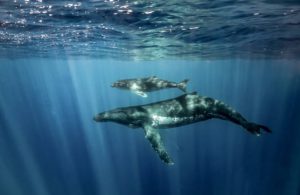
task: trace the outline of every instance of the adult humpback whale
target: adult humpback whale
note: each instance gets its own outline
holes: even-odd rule
[[[184,92],[186,92],[186,84],[187,86],[188,79],[183,80],[182,82],[178,83],[173,82],[160,79],[155,76],[150,77],[134,79],[128,79],[120,80],[112,84],[111,86],[116,88],[129,90],[138,95],[143,97],[147,97],[147,96],[146,92],[150,92],[168,88],[178,88]]]
[[[173,164],[173,162],[166,151],[159,133],[159,129],[171,128],[185,125],[214,118],[230,121],[241,126],[251,133],[258,135],[260,135],[261,129],[267,132],[272,132],[269,128],[265,126],[249,122],[239,113],[232,108],[220,101],[212,98],[198,95],[196,92],[185,94],[175,98],[149,104],[137,106],[119,108],[112,110],[100,113],[93,117],[96,122],[103,122],[110,121],[125,125],[132,128],[143,128],[145,132],[145,136],[150,142],[152,147],[158,154],[162,161],[168,164]]]

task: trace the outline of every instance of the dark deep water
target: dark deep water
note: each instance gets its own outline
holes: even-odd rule
[[[150,195],[157,194],[188,195],[270,195],[300,195],[300,189],[300,54],[300,3],[296,0],[264,0],[244,1],[240,0],[198,1],[193,0],[183,1],[131,1],[99,0],[77,1],[37,0],[2,0],[0,4],[0,195]],[[110,84],[119,79],[154,76],[177,82],[189,78],[188,90],[221,100],[233,107],[250,121],[266,125],[272,129],[273,134],[263,134],[259,137],[252,135],[239,126],[229,122],[215,119],[177,128],[163,130],[162,135],[168,152],[175,162],[174,166],[167,166],[158,157],[145,138],[143,129],[132,129],[113,123],[97,123],[92,120],[94,114],[115,108],[149,103],[175,97],[182,94],[178,89],[171,89],[150,93],[148,98],[142,98],[129,92],[111,88]]]
[[[0,73],[1,98],[0,137],[0,186],[1,194],[49,195],[54,194],[187,194],[282,194],[299,195],[300,157],[299,129],[300,69],[296,61],[255,61],[237,60],[215,61],[164,61],[142,62],[101,61],[84,59],[76,60],[55,60],[33,59],[31,60],[1,60]],[[97,124],[91,119],[95,113],[116,107],[133,105],[156,101],[177,96],[182,93],[175,89],[152,93],[148,99],[144,99],[125,91],[110,88],[111,83],[120,78],[153,75],[172,80],[191,79],[189,89],[222,100],[231,105],[244,115],[247,119],[267,125],[273,130],[273,134],[264,134],[259,137],[250,134],[240,127],[228,122],[216,119],[178,128],[166,130],[163,134],[167,149],[176,163],[172,166],[167,166],[161,162],[145,138],[142,130],[131,129],[112,123]]]

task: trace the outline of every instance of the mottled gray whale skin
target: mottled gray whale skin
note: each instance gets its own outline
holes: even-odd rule
[[[193,92],[175,98],[149,104],[143,105],[119,108],[112,110],[100,113],[93,117],[96,122],[103,122],[110,121],[125,125],[132,128],[143,128],[145,132],[145,136],[150,142],[153,148],[158,154],[162,161],[168,164],[173,164],[173,162],[166,151],[159,133],[159,129],[172,128],[190,124],[214,118],[230,121],[241,126],[252,134],[260,135],[261,131],[272,132],[268,127],[247,121],[242,115],[226,104],[218,100],[208,97],[197,95],[197,93]]]
[[[143,97],[147,97],[147,96],[146,92],[150,92],[168,88],[177,88],[183,91],[184,92],[186,92],[186,87],[188,80],[189,79],[186,79],[179,83],[177,83],[165,80],[160,79],[155,76],[151,76],[153,77],[140,78],[136,79],[129,79],[119,80],[111,85],[113,87],[121,89],[129,90],[138,95]]]

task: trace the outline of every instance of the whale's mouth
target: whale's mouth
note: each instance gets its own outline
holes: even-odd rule
[[[120,87],[124,84],[122,82],[118,81],[113,83],[112,83],[111,87],[117,87],[115,88]]]
[[[125,113],[121,110],[117,110],[119,109],[111,111],[105,112],[104,112],[97,114],[93,117],[93,120],[99,122],[104,122],[111,121],[118,122],[125,121],[127,120],[127,116],[126,113]]]
[[[127,83],[122,81],[118,81],[114,82],[112,85],[111,83],[111,87],[118,88],[126,88],[127,87]]]
[[[97,122],[100,121],[98,116],[96,114],[93,118],[93,120]]]
[[[105,113],[101,113],[96,115],[93,117],[93,119],[94,121],[99,122],[103,122],[108,121],[108,120]]]

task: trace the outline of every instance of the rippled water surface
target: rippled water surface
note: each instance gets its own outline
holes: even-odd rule
[[[0,57],[53,56],[80,56],[139,59],[176,58],[227,58],[231,57],[272,58],[299,58],[300,48],[300,4],[297,0],[278,1],[270,1],[256,0],[252,1],[236,0],[200,1],[196,0],[178,1],[173,0],[165,1],[158,0],[146,1],[125,1],[103,0],[74,1],[38,0],[1,0],[0,5]]]

